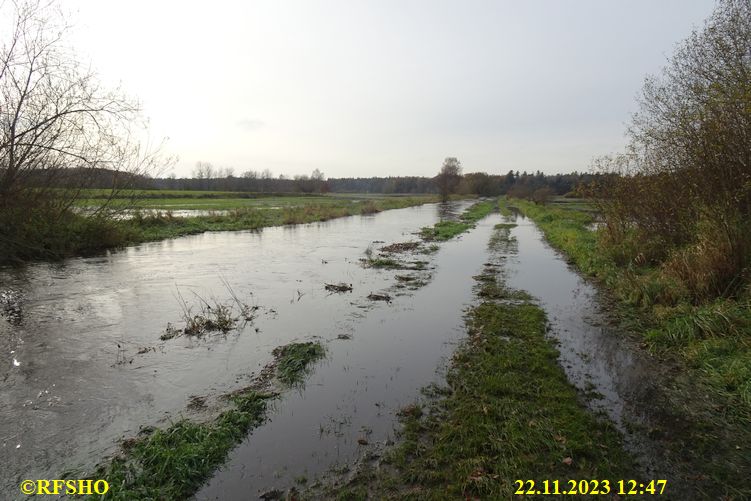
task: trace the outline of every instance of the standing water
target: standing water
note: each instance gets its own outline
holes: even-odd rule
[[[513,218],[517,225],[510,233],[517,243],[517,250],[510,254],[505,264],[509,287],[526,291],[536,298],[548,317],[552,335],[559,344],[559,361],[571,382],[589,397],[590,406],[608,417],[624,435],[626,445],[643,467],[646,478],[669,478],[674,494],[679,495],[687,488],[686,482],[674,481],[675,467],[665,456],[665,448],[658,435],[650,436],[649,429],[674,427],[676,417],[668,415],[661,403],[663,398],[657,377],[664,369],[643,351],[634,346],[634,342],[608,324],[608,317],[601,307],[596,289],[577,274],[562,257],[545,242],[543,234],[532,221],[517,213]]]
[[[227,467],[205,489],[205,496],[245,497],[304,474],[313,474],[354,458],[362,447],[358,439],[376,442],[388,438],[396,409],[412,401],[418,388],[430,382],[441,359],[452,351],[445,343],[461,334],[463,305],[471,300],[471,275],[480,269],[493,222],[487,220],[461,239],[445,244],[435,258],[435,278],[427,287],[388,303],[370,303],[366,295],[392,287],[395,272],[364,269],[358,260],[376,238],[387,243],[415,239],[411,232],[437,221],[444,207],[431,205],[306,225],[268,228],[260,232],[218,232],[135,246],[100,257],[72,259],[59,264],[37,264],[1,271],[0,350],[5,361],[0,372],[0,490],[14,493],[25,478],[58,478],[64,471],[89,471],[94,463],[115,451],[119,439],[134,436],[143,425],[165,426],[189,412],[187,405],[193,396],[218,395],[247,385],[255,373],[271,360],[274,347],[298,340],[321,338],[328,341],[328,360],[318,367],[304,390],[289,393],[271,413],[270,422],[257,430],[232,455]],[[231,297],[226,281],[241,300],[261,307],[255,321],[227,334],[159,341],[169,321],[179,326],[183,314],[178,297],[193,305],[214,298],[223,303]],[[324,283],[352,283],[352,293],[332,294],[324,290]],[[351,340],[337,340],[341,334],[353,336]],[[454,204],[455,211],[467,204]]]
[[[487,244],[494,226],[500,219],[496,214],[481,221],[475,230],[443,245],[435,260],[435,278],[411,297],[396,300],[393,305],[377,309],[355,323],[353,341],[331,344],[328,364],[320,367],[308,381],[305,390],[286,399],[279,405],[270,422],[254,432],[231,453],[229,461],[199,493],[197,499],[244,500],[259,492],[293,485],[295,479],[319,474],[338,466],[345,467],[367,450],[365,446],[388,443],[393,431],[396,412],[402,407],[415,401],[421,387],[437,380],[436,370],[453,351],[455,343],[464,332],[463,312],[472,300],[472,276],[478,273],[487,259]]]
[[[272,359],[273,348],[294,341],[317,339],[327,341],[327,359],[318,365],[304,387],[289,391],[269,412],[269,421],[252,432],[197,495],[197,499],[248,499],[348,464],[392,438],[396,410],[414,401],[421,387],[439,379],[437,372],[464,331],[463,310],[472,300],[472,278],[487,259],[486,245],[499,216],[486,217],[473,231],[443,245],[432,259],[433,280],[409,295],[394,295],[394,272],[363,268],[359,261],[365,249],[417,238],[411,232],[461,210],[464,204],[446,206],[432,205],[290,227],[267,228],[260,232],[211,233],[133,247],[104,256],[0,271],[0,348],[5,360],[0,377],[0,490],[13,493],[24,478],[57,478],[66,470],[90,471],[94,463],[115,451],[119,439],[134,436],[143,425],[165,426],[184,415],[191,416],[188,404],[193,396],[219,395],[244,386]],[[655,364],[606,326],[594,288],[581,279],[547,243],[531,221],[516,215],[518,226],[511,231],[519,246],[505,261],[508,285],[534,295],[546,311],[561,351],[560,361],[573,384],[594,395],[590,405],[606,413],[621,430],[650,473],[668,475],[660,461],[659,444],[628,424],[647,424],[661,420],[653,401]],[[179,325],[182,315],[178,297],[195,304],[201,298],[225,301],[231,296],[225,281],[240,299],[260,307],[257,320],[225,335],[159,341],[168,321]],[[324,291],[324,283],[352,283],[352,293],[338,294]],[[367,301],[368,294],[388,290],[396,297],[389,303]]]

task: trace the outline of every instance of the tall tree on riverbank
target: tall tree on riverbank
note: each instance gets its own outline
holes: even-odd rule
[[[454,193],[460,182],[462,169],[460,161],[454,157],[447,157],[444,161],[439,174],[436,176],[435,181],[442,199],[444,201],[448,200],[450,194]]]
[[[53,252],[47,244],[52,232],[60,239],[60,226],[72,216],[70,210],[74,202],[93,179],[102,180],[101,173],[107,171],[113,191],[127,187],[156,167],[158,156],[152,151],[146,151],[140,141],[145,134],[145,122],[141,120],[138,104],[118,89],[108,90],[101,86],[94,73],[80,62],[66,42],[69,29],[64,16],[55,4],[32,1],[28,2],[5,2],[0,5],[3,38],[0,42],[0,227],[0,252],[32,255]],[[90,216],[102,216],[107,199]]]
[[[751,109],[751,3],[747,0],[720,0],[714,12],[702,29],[694,32],[678,48],[661,75],[647,78],[636,114],[629,130],[630,144],[623,155],[597,160],[596,167],[612,176],[604,176],[595,191],[605,218],[608,247],[622,254],[619,260],[663,263],[665,272],[684,285],[695,298],[731,294],[747,285],[751,266]]]

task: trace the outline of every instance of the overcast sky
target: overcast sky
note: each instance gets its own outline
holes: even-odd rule
[[[174,171],[179,176],[189,175],[197,160],[208,161],[219,167],[233,167],[238,175],[248,169],[293,175],[320,169],[329,177],[385,175],[434,175],[447,155],[459,157],[466,172],[506,173],[509,169],[552,173],[587,170],[593,157],[622,149],[624,130],[645,75],[659,71],[675,46],[709,15],[714,5],[711,0],[571,0],[479,1],[469,0],[213,1],[198,2],[66,0],[75,28],[75,45],[106,82],[118,82],[141,101],[155,137],[169,136],[168,151],[180,157]]]

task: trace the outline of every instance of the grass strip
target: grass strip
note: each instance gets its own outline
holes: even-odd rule
[[[185,499],[191,496],[213,473],[226,459],[230,451],[247,436],[251,430],[264,422],[269,401],[279,396],[278,392],[247,389],[227,395],[231,407],[209,422],[195,422],[184,418],[165,429],[148,428],[138,437],[126,440],[122,443],[122,453],[106,464],[99,467],[92,478],[106,480],[111,488],[101,499],[122,501],[147,500]],[[299,385],[308,374],[313,363],[325,356],[325,349],[320,342],[289,343],[272,351],[276,359],[268,366],[275,369],[267,374],[275,374],[277,379],[287,386]]]
[[[445,241],[467,231],[475,226],[476,222],[483,218],[495,210],[497,206],[496,201],[482,201],[474,204],[462,213],[458,221],[447,220],[438,222],[431,227],[423,227],[420,232],[421,238],[427,241]]]
[[[230,450],[245,438],[249,431],[264,421],[268,401],[274,395],[251,391],[230,397],[236,407],[222,413],[211,423],[196,423],[183,418],[166,429],[160,429],[123,443],[123,455],[114,459],[95,473],[91,478],[104,479],[109,483],[111,489],[100,499],[111,500],[144,500],[185,499],[195,492],[225,460]]]

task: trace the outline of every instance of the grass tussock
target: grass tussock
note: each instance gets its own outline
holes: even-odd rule
[[[442,221],[437,223],[432,227],[425,227],[421,229],[420,234],[421,238],[427,241],[445,241],[469,230],[472,226],[471,224],[463,222],[451,221]]]
[[[276,348],[272,353],[277,359],[277,376],[280,381],[287,385],[292,386],[300,384],[305,378],[311,365],[325,356],[325,350],[323,346],[320,342],[305,342],[301,343],[293,343]]]

